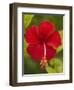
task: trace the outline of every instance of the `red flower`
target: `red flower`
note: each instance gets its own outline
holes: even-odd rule
[[[60,46],[58,45],[61,45],[61,39],[60,35],[58,31],[56,31],[55,27],[52,23],[47,21],[43,21],[43,23],[42,21],[38,27],[34,25],[33,25],[29,28],[28,29],[26,32],[25,37],[28,44],[27,52],[28,52],[31,57],[32,57],[34,61],[39,61],[44,62],[48,60],[52,60],[50,59],[53,58],[56,54],[56,48]]]

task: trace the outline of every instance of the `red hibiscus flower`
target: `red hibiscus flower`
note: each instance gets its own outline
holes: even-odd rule
[[[43,21],[43,23],[42,21],[38,27],[34,25],[33,25],[29,28],[28,29],[26,32],[25,37],[28,44],[28,46],[27,50],[28,54],[32,57],[34,61],[41,62],[40,65],[41,63],[42,67],[44,66],[47,61],[53,59],[51,58],[55,57],[56,53],[56,49],[61,45],[61,39],[60,35],[58,31],[56,31],[56,29],[53,23],[47,21]]]

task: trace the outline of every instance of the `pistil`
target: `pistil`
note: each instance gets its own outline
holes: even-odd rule
[[[44,54],[40,63],[40,67],[42,71],[43,70],[45,69],[46,62],[47,64],[46,53],[46,47],[45,43],[43,44],[44,48]]]

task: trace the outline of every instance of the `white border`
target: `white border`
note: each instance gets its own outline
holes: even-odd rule
[[[69,10],[62,10],[56,9],[58,10],[53,9],[49,9],[35,8],[25,8],[27,7],[23,8],[19,7],[17,10],[17,21],[18,19],[17,26],[17,32],[18,30],[17,35],[18,40],[17,43],[17,51],[18,49],[17,54],[17,61],[18,59],[17,64],[17,82],[32,82],[37,81],[35,82],[40,81],[48,81],[63,80],[69,80],[69,36],[70,38],[69,33]],[[63,40],[64,46],[63,44],[64,51],[64,55],[63,53],[64,57],[64,73],[54,74],[40,74],[30,75],[26,75],[22,76],[22,12],[26,13],[30,12],[31,13],[37,13],[52,14],[64,14],[63,25],[64,25],[63,28],[64,33]]]

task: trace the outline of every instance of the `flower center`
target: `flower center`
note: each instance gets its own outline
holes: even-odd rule
[[[46,38],[42,36],[40,36],[39,39],[39,43],[43,45],[46,43]],[[45,46],[44,45],[44,47],[45,47]]]

